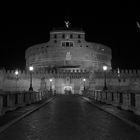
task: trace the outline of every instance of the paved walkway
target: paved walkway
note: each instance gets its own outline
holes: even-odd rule
[[[43,100],[33,104],[26,106],[17,108],[17,109],[13,111],[9,111],[4,114],[6,115],[0,116],[0,133],[6,129],[10,126],[12,125],[23,118],[35,111],[51,101],[53,98],[51,98],[47,100]]]
[[[130,125],[135,127],[136,128],[140,131],[140,116],[133,113],[134,112],[123,110],[114,106],[103,103],[95,100],[91,98],[86,99],[91,103],[95,105],[99,108],[107,112],[112,114],[113,115],[124,121]]]
[[[13,125],[7,128],[4,132],[0,133],[0,140],[12,140],[10,139],[19,140],[46,140],[44,139],[51,140],[130,140],[134,139],[136,140],[140,140],[140,132],[136,129],[127,124],[116,117],[99,108],[96,103],[88,98],[79,96],[66,96],[60,95],[62,96],[58,96],[52,100],[49,104],[45,105],[38,110],[25,117]]]

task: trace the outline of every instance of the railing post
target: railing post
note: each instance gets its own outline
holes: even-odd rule
[[[0,93],[0,116],[3,115],[3,97]]]
[[[134,113],[138,115],[140,115],[140,94],[138,93],[136,93],[135,96],[135,109]]]
[[[129,106],[129,101],[128,97],[129,93],[128,95],[125,91],[124,93],[122,93],[123,102],[121,106],[122,109],[127,110],[128,110]]]
[[[7,109],[10,110],[11,110],[12,106],[11,95],[10,93],[7,93]]]
[[[129,94],[130,98],[129,103],[130,104],[129,109],[134,112],[135,112],[136,102],[135,97],[135,93],[130,92],[132,93]]]
[[[118,100],[119,102],[118,97],[118,92],[116,91],[112,91],[113,96],[112,94],[113,98],[112,105],[117,106],[119,105]]]
[[[19,106],[23,106],[24,105],[23,100],[23,93],[20,92],[18,95],[18,104]]]

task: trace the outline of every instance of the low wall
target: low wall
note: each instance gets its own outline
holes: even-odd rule
[[[108,91],[94,90],[96,91],[91,91],[86,94],[86,96],[90,97],[98,101],[118,107],[122,109],[131,111],[138,115],[140,115],[140,93],[135,91]]]
[[[5,114],[7,111],[11,111],[17,109],[19,107],[21,107],[32,104],[33,103],[35,103],[47,98],[48,98],[53,94],[48,91],[32,92],[6,92],[0,91],[0,116]]]

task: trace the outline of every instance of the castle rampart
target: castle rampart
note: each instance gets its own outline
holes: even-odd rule
[[[80,84],[81,84],[84,77],[86,80],[86,85],[88,88],[101,89],[99,90],[103,89],[104,83],[104,75],[105,73],[102,71],[96,71],[92,73],[86,70],[63,70],[55,71],[57,70],[53,70],[49,71],[36,71],[32,73],[33,81],[33,86],[35,91],[39,91],[40,90],[41,82],[42,78],[44,78],[46,82],[46,86],[49,90],[49,79],[53,78],[53,81],[58,81],[54,83],[54,87],[59,85],[63,83],[66,83],[66,79],[69,78],[70,80],[74,80],[78,79],[78,85],[80,89]],[[106,79],[108,88],[113,89],[126,90],[124,89],[135,90],[140,90],[140,70],[120,70],[119,76],[117,70],[112,70],[107,72],[106,71]],[[5,71],[7,70],[0,70],[0,88],[1,90],[12,91],[16,90],[23,91],[28,91],[30,83],[30,73],[27,71],[19,71],[18,80],[17,77],[15,75],[15,71],[11,70]],[[16,85],[17,83],[18,85],[18,86]]]

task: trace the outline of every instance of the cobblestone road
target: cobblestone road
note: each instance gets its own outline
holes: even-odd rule
[[[0,140],[9,140],[13,139],[14,140],[130,140],[134,139],[135,140],[140,139],[140,132],[135,129],[136,128],[131,127],[115,117],[101,110],[100,110],[93,105],[89,104],[88,101],[85,100],[78,96],[58,96],[52,101],[48,104],[37,111],[26,117],[0,134]]]

